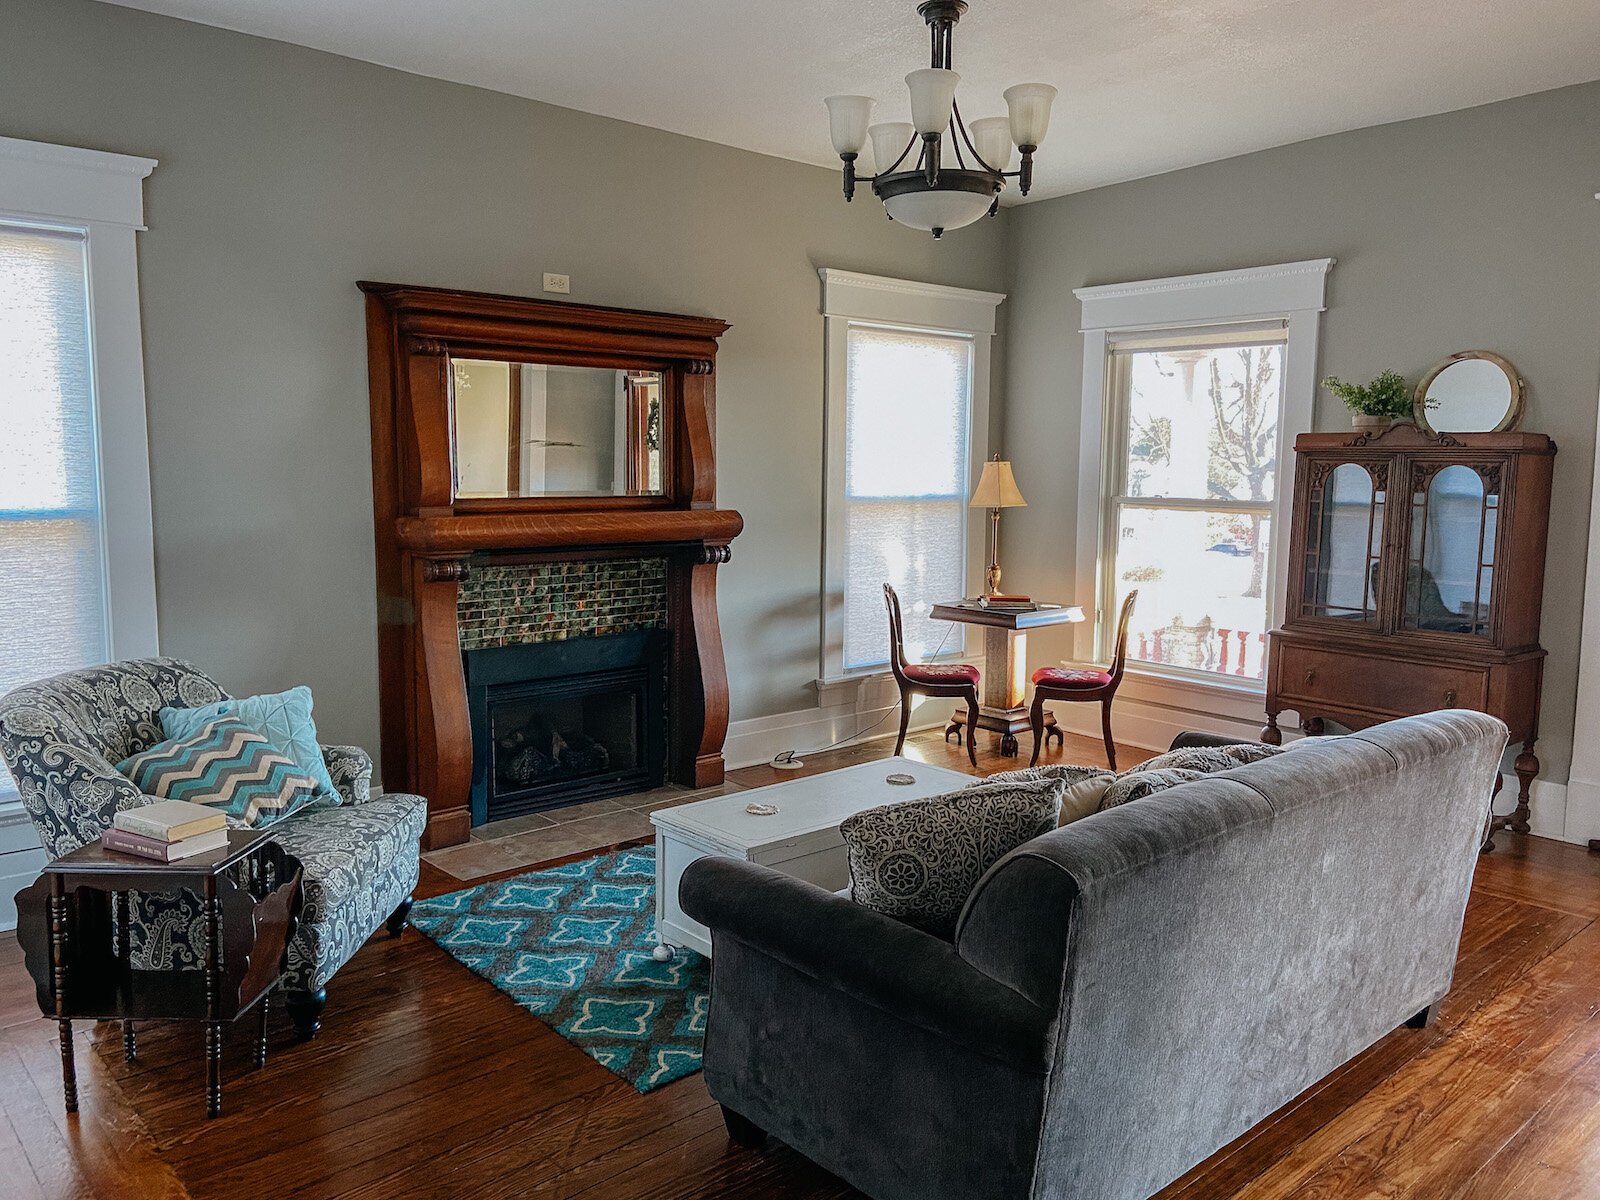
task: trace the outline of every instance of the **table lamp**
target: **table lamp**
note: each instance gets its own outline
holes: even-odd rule
[[[1000,459],[998,455],[986,463],[971,498],[969,507],[990,509],[989,550],[989,564],[986,571],[985,593],[992,596],[1000,592],[1001,569],[998,562],[1000,514],[1003,508],[1027,506],[1017,487],[1010,462]]]

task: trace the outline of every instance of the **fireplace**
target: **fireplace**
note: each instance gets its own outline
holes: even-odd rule
[[[657,629],[630,633],[467,650],[464,659],[473,746],[471,816],[473,825],[599,798],[659,787],[665,782],[668,738],[667,670],[670,635]]]

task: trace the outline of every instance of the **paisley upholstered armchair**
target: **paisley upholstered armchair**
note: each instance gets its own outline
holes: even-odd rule
[[[150,802],[113,764],[164,740],[157,714],[162,707],[196,707],[228,698],[217,683],[192,665],[169,657],[115,663],[59,675],[14,691],[0,700],[0,751],[47,853],[56,859],[100,837],[116,812]],[[303,865],[303,908],[297,933],[288,950],[287,1007],[302,1039],[315,1036],[326,1001],[326,983],[386,918],[392,935],[403,931],[419,869],[419,842],[427,813],[423,798],[406,794],[370,795],[371,758],[357,747],[323,746],[325,762],[343,803],[304,811],[271,826],[275,839]],[[185,894],[181,900],[165,897],[138,898],[129,927],[135,964],[145,968],[202,967],[206,946],[198,899]]]

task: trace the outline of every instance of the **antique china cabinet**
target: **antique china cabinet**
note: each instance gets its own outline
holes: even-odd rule
[[[1525,433],[1434,433],[1399,423],[1382,434],[1318,433],[1298,437],[1285,624],[1270,635],[1265,740],[1279,742],[1278,716],[1286,709],[1298,713],[1305,732],[1320,733],[1325,718],[1356,729],[1405,715],[1454,707],[1481,710],[1503,719],[1520,751],[1514,765],[1520,783],[1516,813],[1496,823],[1527,833],[1529,788],[1540,767],[1535,754],[1544,650],[1538,643],[1554,443],[1545,435]]]

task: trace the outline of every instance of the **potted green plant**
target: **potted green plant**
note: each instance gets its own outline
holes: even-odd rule
[[[1389,428],[1397,419],[1410,417],[1413,411],[1411,388],[1398,372],[1385,371],[1365,385],[1347,383],[1331,375],[1323,380],[1323,387],[1340,398],[1351,411],[1353,428],[1369,432],[1380,432]]]

